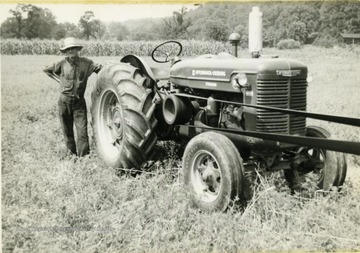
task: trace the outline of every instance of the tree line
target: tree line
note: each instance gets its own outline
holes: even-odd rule
[[[10,11],[12,15],[1,24],[1,38],[33,39],[54,39],[58,40],[68,36],[71,36],[87,40],[153,40],[176,39],[190,39],[203,40],[226,41],[231,33],[236,32],[240,34],[242,43],[246,45],[248,36],[248,18],[254,3],[240,2],[221,2],[219,3],[205,3],[192,10],[188,10],[184,7],[174,12],[172,16],[158,19],[142,19],[133,21],[105,23],[95,17],[93,11],[86,11],[79,19],[78,24],[68,23],[57,23],[56,18],[49,9],[45,9],[29,4],[20,4]],[[286,39],[292,39],[302,44],[323,41],[335,41],[339,33],[360,33],[360,3],[352,1],[318,1],[316,2],[260,2],[256,4],[263,13],[263,36],[265,45],[274,46],[280,41]]]

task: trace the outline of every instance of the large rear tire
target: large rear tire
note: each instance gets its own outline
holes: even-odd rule
[[[147,87],[151,81],[142,75],[140,70],[128,64],[122,63],[113,64],[105,66],[98,75],[98,77],[95,88],[91,95],[92,103],[91,109],[92,119],[92,126],[96,148],[99,155],[108,165],[114,168],[119,168],[136,169],[140,168],[149,157],[157,140],[155,129],[157,122],[154,116],[155,105],[152,101],[153,97],[153,91]]]
[[[304,189],[307,182],[313,181],[317,188],[328,191],[333,187],[341,187],[345,181],[347,169],[347,166],[344,154],[319,148],[301,148],[299,154],[304,158],[300,165],[293,169],[284,171],[285,179],[289,182],[292,189],[295,190],[299,190]],[[330,133],[321,127],[312,126],[307,128],[306,136],[321,138],[330,138]]]
[[[204,211],[225,211],[234,199],[242,200],[243,190],[244,169],[241,156],[233,143],[225,136],[221,134],[213,132],[205,132],[191,139],[186,147],[183,158],[183,166],[184,182],[190,191],[193,204],[197,207]]]

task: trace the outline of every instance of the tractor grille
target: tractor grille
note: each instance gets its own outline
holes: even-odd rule
[[[288,79],[284,80],[257,80],[257,101],[258,105],[298,110],[306,110],[306,94],[307,84],[306,80],[300,79]],[[280,113],[281,112],[273,112],[262,109],[257,109],[256,116],[257,114],[256,127],[257,131],[273,133],[296,134],[301,134],[305,132],[306,121],[305,117],[294,116]]]

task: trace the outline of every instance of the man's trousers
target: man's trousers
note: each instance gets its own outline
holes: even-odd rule
[[[59,115],[66,145],[67,149],[72,153],[79,156],[83,156],[89,154],[89,143],[87,127],[87,111],[85,99],[63,94],[61,94],[58,102],[59,108]],[[75,125],[77,136],[77,140],[75,143],[74,130],[74,125]]]

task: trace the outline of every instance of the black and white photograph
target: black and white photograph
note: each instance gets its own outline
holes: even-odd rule
[[[1,222],[2,252],[180,252],[360,252],[360,0],[328,1],[216,1],[153,2],[149,0],[144,2],[57,2],[47,1],[5,2],[0,4],[1,132]]]

